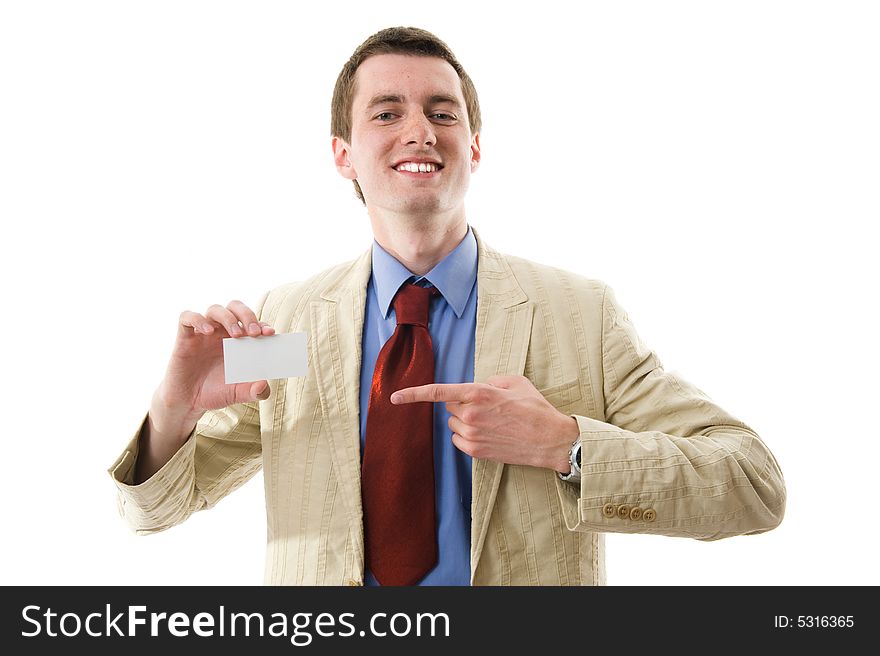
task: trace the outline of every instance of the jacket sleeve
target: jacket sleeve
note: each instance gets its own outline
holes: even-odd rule
[[[642,343],[625,311],[618,304],[611,289],[606,286],[602,304],[602,362],[605,421],[573,415],[578,422],[582,444],[582,474],[576,515],[569,503],[565,521],[571,530],[628,533],[646,533],[713,541],[730,536],[762,533],[778,526],[784,515],[786,495],[782,473],[772,453],[753,430],[711,401],[703,392],[676,375],[665,372],[657,356]],[[579,493],[575,485],[559,482],[567,488],[563,494],[572,498]]]
[[[159,471],[137,486],[133,482],[140,436],[146,425],[146,417],[125,449],[108,471],[117,488],[117,503],[120,514],[132,530],[141,535],[161,531],[183,522],[194,512],[210,507],[251,478],[261,467],[261,435],[258,403],[246,403],[208,412],[202,417],[185,443]],[[267,294],[260,300],[256,314],[260,319]]]

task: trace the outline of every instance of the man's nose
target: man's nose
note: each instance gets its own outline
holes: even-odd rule
[[[422,112],[414,112],[407,119],[401,136],[404,144],[409,145],[424,145],[433,146],[436,142],[436,136],[431,122]]]

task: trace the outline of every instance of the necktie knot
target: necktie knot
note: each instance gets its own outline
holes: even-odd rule
[[[400,288],[395,297],[393,303],[396,315],[397,325],[419,325],[427,328],[430,302],[431,298],[439,293],[436,287],[422,287],[408,282]]]

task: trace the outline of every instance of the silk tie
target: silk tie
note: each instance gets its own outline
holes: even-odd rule
[[[395,390],[434,382],[434,356],[428,325],[430,298],[438,293],[437,289],[404,284],[393,301],[397,323],[394,333],[381,349],[375,365],[367,416],[362,478],[366,564],[381,585],[415,585],[437,562],[433,452],[433,403],[426,402],[392,405],[389,397]]]

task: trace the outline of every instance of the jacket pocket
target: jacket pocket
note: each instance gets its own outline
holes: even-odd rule
[[[581,387],[579,379],[573,379],[573,380],[539,390],[542,395],[548,401],[558,410],[565,414],[573,414],[578,409],[583,407]]]

